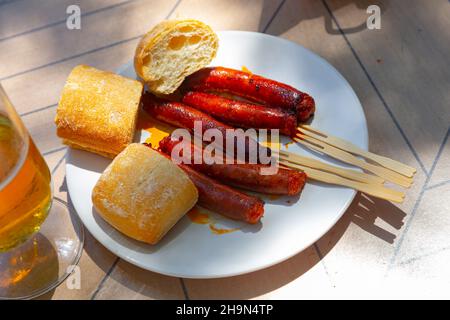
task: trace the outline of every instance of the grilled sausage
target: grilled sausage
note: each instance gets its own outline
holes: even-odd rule
[[[314,100],[311,96],[288,85],[250,73],[223,67],[211,67],[202,69],[191,75],[186,79],[183,85],[183,90],[229,92],[258,102],[263,103],[270,107],[279,108],[286,110],[290,110],[296,113],[299,122],[304,122],[310,118],[314,113],[315,109],[315,104]]]
[[[184,161],[186,160],[185,164],[190,166],[196,170],[205,174],[226,184],[242,188],[247,190],[270,194],[285,195],[296,195],[301,192],[306,182],[306,174],[300,172],[279,167],[277,173],[270,175],[263,175],[261,170],[269,168],[267,165],[257,164],[241,164],[235,163],[231,164],[224,160],[220,163],[212,163],[208,164],[204,160],[196,164],[195,157],[202,159],[203,149],[187,142],[178,140],[170,135],[159,142],[159,147],[161,151],[170,156],[179,156]],[[180,143],[183,143],[187,150],[191,150],[190,154],[180,154],[174,155],[174,147]],[[184,148],[180,148],[181,153],[183,153]]]
[[[265,106],[243,102],[243,101],[228,99],[217,95],[200,92],[188,92],[183,97],[183,103],[187,104],[216,118],[228,124],[238,127],[264,129],[279,129],[281,133],[290,136],[295,136],[297,129],[297,116],[292,112],[284,112],[280,109],[276,108],[269,108]]]

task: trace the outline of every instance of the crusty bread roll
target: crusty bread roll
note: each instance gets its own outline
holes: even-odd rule
[[[63,139],[63,143],[73,147],[97,153],[107,157],[113,158],[132,142],[134,136],[139,105],[144,85],[141,82],[112,73],[103,71],[84,65],[79,65],[72,70],[63,89],[57,110],[55,121],[57,128],[57,135]]]
[[[94,206],[100,215],[109,223],[121,232],[134,239],[155,245],[188,210],[194,206],[198,198],[198,191],[192,182],[182,169],[154,150],[141,144],[133,143],[118,155],[102,174],[93,190],[92,197]]]
[[[218,40],[217,36],[210,27],[200,21],[192,20],[171,20],[164,21],[155,26],[152,30],[143,36],[136,49],[134,63],[136,72],[147,84],[150,91],[157,95],[173,93],[180,85],[187,76],[208,65],[215,56],[218,48]]]

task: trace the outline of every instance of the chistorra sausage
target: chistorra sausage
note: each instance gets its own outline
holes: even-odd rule
[[[247,190],[270,194],[285,195],[296,195],[300,193],[304,186],[306,181],[306,176],[304,173],[279,167],[275,174],[267,175],[262,174],[262,170],[269,166],[260,164],[250,164],[226,163],[226,161],[221,161],[224,163],[207,163],[204,161],[195,161],[196,154],[197,152],[197,159],[201,159],[198,154],[203,155],[203,149],[193,145],[185,141],[180,141],[172,136],[168,136],[159,142],[159,148],[166,154],[172,157],[176,156],[186,164],[190,166],[196,170],[205,174],[226,184],[242,188]],[[172,152],[177,144],[183,143],[185,146],[180,146],[179,150],[181,154],[173,154]],[[183,154],[183,150],[191,150],[190,155]]]
[[[229,92],[267,105],[273,107],[295,111],[299,122],[303,122],[307,120],[314,114],[315,108],[315,104],[314,100],[311,96],[288,85],[250,73],[223,67],[208,67],[200,70],[188,77],[183,85],[184,90],[205,91],[218,91]]]
[[[269,129],[279,129],[281,133],[290,136],[295,136],[297,129],[297,116],[292,112],[284,112],[280,109],[276,108],[269,108],[265,106],[243,102],[243,101],[229,99],[213,94],[201,92],[187,92],[183,97],[183,103],[187,104],[212,116],[226,123],[234,126],[246,128]]]
[[[198,204],[210,210],[218,213],[232,219],[244,221],[253,224],[258,222],[264,213],[264,202],[257,197],[248,195],[242,192],[240,192],[218,182],[186,165],[180,164],[179,166],[186,172],[197,188],[199,192]]]
[[[222,184],[184,164],[179,164],[179,167],[184,170],[196,187],[199,193],[198,204],[203,207],[232,219],[243,221],[253,224],[257,223],[260,220],[264,213],[264,203],[260,198],[246,194],[242,192],[233,189],[228,186]],[[165,156],[169,158],[166,154],[162,153]]]
[[[142,98],[143,102],[143,107],[145,111],[158,120],[168,123],[174,126],[184,128],[194,134],[195,122],[198,121],[202,123],[202,134],[209,129],[217,129],[221,132],[223,139],[222,144],[227,153],[230,154],[226,149],[227,143],[226,139],[228,131],[234,132],[237,138],[233,141],[239,140],[243,141],[245,149],[244,152],[246,159],[249,159],[249,154],[253,154],[255,155],[254,159],[260,159],[260,155],[263,154],[269,156],[272,154],[270,149],[260,145],[256,140],[252,139],[236,129],[217,120],[207,114],[187,105],[182,103],[164,100],[156,97],[148,93],[145,93]],[[238,144],[234,142],[234,155],[238,154]]]

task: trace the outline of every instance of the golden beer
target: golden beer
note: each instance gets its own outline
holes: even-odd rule
[[[53,199],[50,172],[42,156],[39,152],[11,102],[0,83],[0,299],[30,299],[49,291],[61,283],[71,274],[81,255],[84,239],[84,235],[81,222],[69,209],[66,202],[62,199]]]
[[[51,179],[49,169],[33,142],[28,136],[24,140],[24,135],[17,131],[8,117],[0,113],[0,253],[8,250],[27,240],[33,234],[38,231],[48,214],[51,204]]]

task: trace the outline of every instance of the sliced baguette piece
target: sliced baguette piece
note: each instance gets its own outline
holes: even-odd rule
[[[164,95],[173,93],[181,84],[186,77],[195,72],[208,65],[215,56],[218,48],[218,37],[208,25],[196,20],[168,20],[160,23],[142,37],[136,49],[134,61],[135,71],[146,83],[151,92],[158,95]]]

